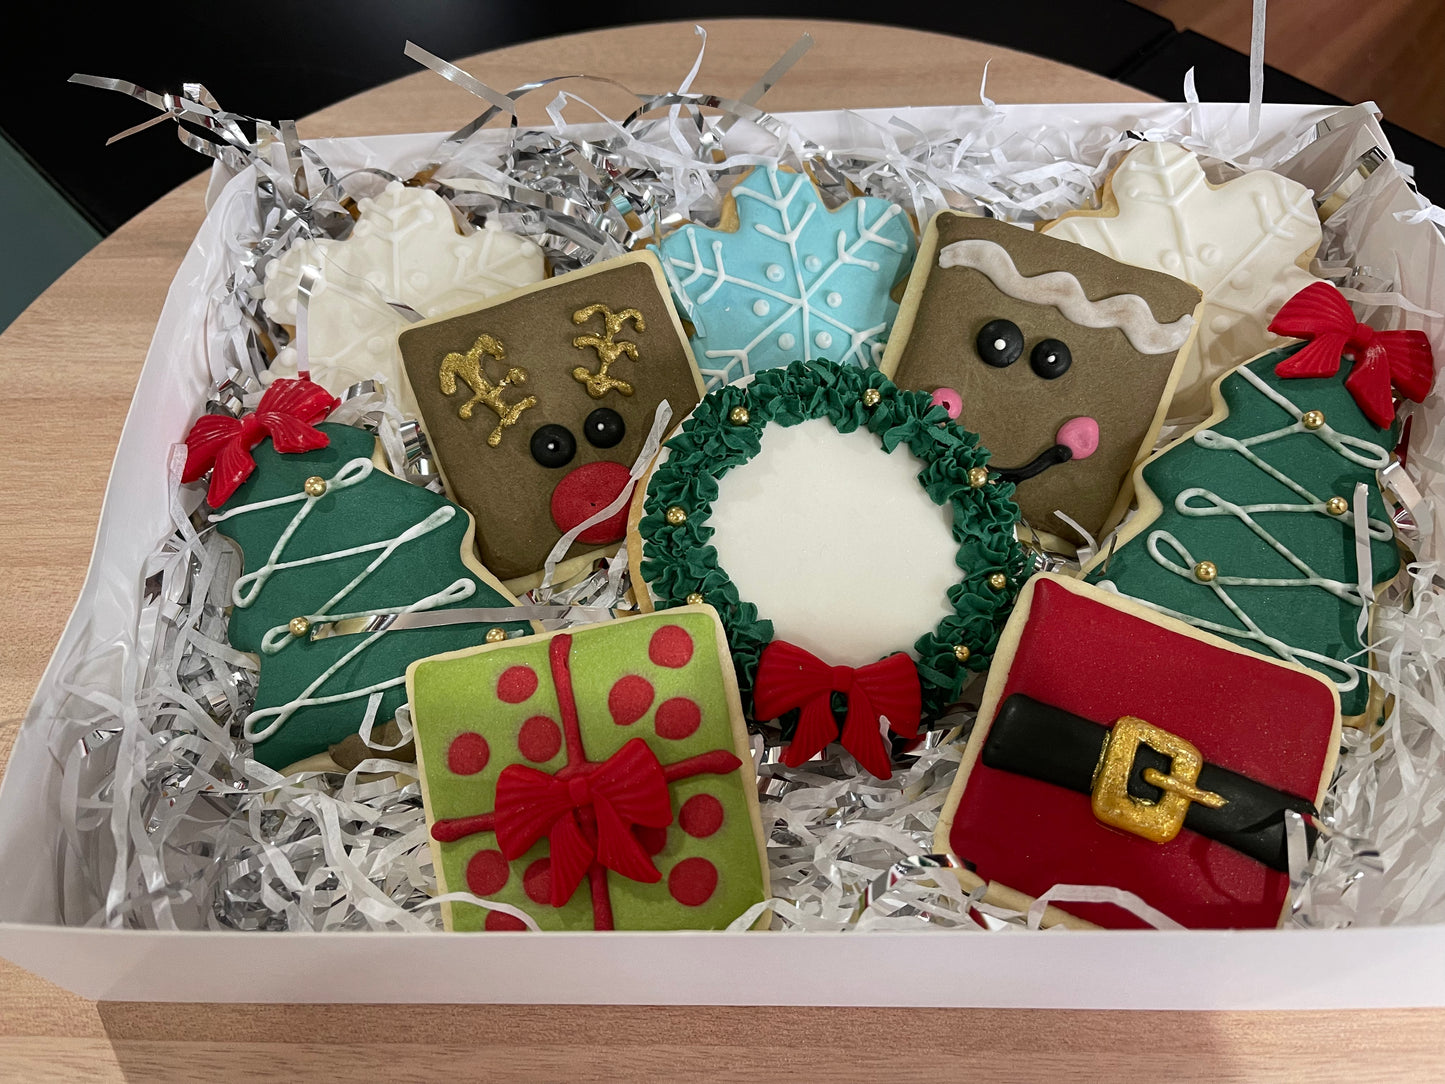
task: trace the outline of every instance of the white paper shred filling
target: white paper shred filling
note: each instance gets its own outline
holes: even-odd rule
[[[1423,327],[1445,359],[1445,245],[1434,224],[1443,214],[1416,195],[1386,153],[1352,173],[1361,149],[1388,150],[1368,107],[1341,111],[1330,124],[1259,142],[1236,126],[1212,129],[1187,79],[1184,102],[1141,130],[1068,122],[1011,132],[992,101],[945,130],[927,131],[900,117],[881,125],[850,115],[840,146],[817,146],[757,104],[811,42],[801,40],[737,102],[691,92],[696,64],[676,93],[638,97],[638,113],[619,121],[542,82],[501,94],[418,49],[412,55],[478,95],[487,111],[420,160],[393,163],[373,154],[366,168],[338,174],[287,125],[257,125],[259,143],[199,85],[168,98],[95,79],[205,129],[182,136],[233,175],[249,170],[251,198],[226,203],[227,239],[209,281],[219,284],[206,312],[213,411],[255,407],[270,356],[291,337],[259,308],[266,264],[297,239],[345,236],[353,222],[342,205],[395,179],[428,181],[471,229],[488,223],[534,237],[559,274],[630,249],[687,220],[717,223],[727,188],[754,165],[806,167],[834,206],[859,191],[900,203],[921,223],[948,206],[1027,223],[1093,204],[1106,173],[1138,139],[1175,141],[1208,157],[1219,174],[1274,167],[1319,190],[1328,183],[1354,193],[1326,223],[1316,272],[1342,286],[1363,317],[1383,327]],[[133,648],[102,641],[65,671],[62,699],[48,707],[65,844],[61,874],[64,920],[72,924],[171,929],[315,930],[440,929],[440,905],[414,766],[378,757],[347,773],[281,775],[254,762],[238,733],[255,692],[256,662],[226,645],[226,610],[238,563],[234,550],[198,516],[199,487],[179,487],[180,449],[171,462],[173,530],[148,559]],[[1445,497],[1445,401],[1439,391],[1415,412],[1408,465],[1394,468],[1397,521],[1415,559],[1377,607],[1373,676],[1395,703],[1390,719],[1374,736],[1347,731],[1337,773],[1314,825],[1320,833],[1312,858],[1305,858],[1303,817],[1289,825],[1293,926],[1328,927],[1445,921],[1445,587],[1440,503]],[[837,748],[799,769],[783,768],[755,736],[773,896],[734,922],[735,929],[1026,931],[1039,925],[1047,902],[1112,901],[1157,928],[1174,925],[1147,900],[1100,886],[1057,885],[1025,913],[1002,910],[963,890],[932,837],[963,746],[935,732],[925,751],[879,782]],[[348,391],[333,419],[374,429],[396,474],[436,490],[441,484],[424,439],[391,390],[369,381]],[[624,551],[575,582],[537,594],[552,628],[627,606]],[[547,93],[558,130],[478,133],[526,93]],[[517,909],[454,892],[445,900],[476,902],[533,923]],[[751,134],[745,152],[727,135],[737,125]]]

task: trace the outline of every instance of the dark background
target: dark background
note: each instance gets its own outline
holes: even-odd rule
[[[617,23],[620,11],[599,4],[577,9],[544,1],[524,4],[454,0],[316,0],[306,3],[259,0],[250,4],[206,3],[164,8],[112,3],[88,12],[56,4],[9,19],[9,41],[27,50],[25,73],[0,121],[0,133],[103,234],[110,231],[208,163],[176,141],[171,124],[104,148],[105,138],[155,115],[147,106],[111,93],[64,83],[72,72],[119,77],[156,92],[179,90],[182,81],[203,81],[225,109],[272,120],[298,117],[418,68],[401,53],[407,39],[451,60],[504,45]],[[908,4],[908,18],[892,18],[894,7],[845,1],[774,3],[714,2],[687,7],[653,2],[627,5],[627,22],[761,15],[883,21],[1000,44],[1091,70],[1165,99],[1179,100],[1185,72],[1194,66],[1201,100],[1244,100],[1248,91],[1246,56],[1192,32],[1177,32],[1168,20],[1122,0],[1091,0],[1086,18],[1078,2]],[[1424,192],[1445,192],[1445,150],[1388,124],[1386,129],[1400,158],[1414,165]],[[1266,101],[1324,103],[1340,100],[1271,68],[1266,75]],[[75,18],[84,26],[68,33],[56,25]]]

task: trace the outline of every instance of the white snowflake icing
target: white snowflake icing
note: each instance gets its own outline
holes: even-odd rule
[[[839,363],[878,365],[897,307],[888,293],[909,268],[916,247],[912,230],[900,207],[886,201],[862,196],[829,213],[812,183],[803,175],[758,168],[731,192],[738,213],[737,231],[720,231],[689,224],[663,240],[658,250],[676,302],[695,328],[691,343],[709,389],[802,357],[825,357]]]

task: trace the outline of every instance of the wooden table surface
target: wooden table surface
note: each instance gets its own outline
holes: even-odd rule
[[[0,960],[0,1079],[348,1078],[361,1071],[386,1080],[457,1074],[478,1079],[619,1080],[763,1079],[920,1081],[958,1077],[945,1059],[963,1058],[977,1079],[1118,1079],[1165,1071],[1176,1080],[1293,1080],[1330,1074],[1360,1082],[1445,1077],[1445,1010],[1411,1010],[1369,1013],[1145,1013],[859,1009],[162,1005],[88,1002]],[[161,198],[75,265],[0,336],[0,430],[9,434],[10,449],[0,484],[0,764],[82,583],[114,448],[166,289],[203,217],[203,177]],[[805,30],[818,42],[763,102],[774,111],[976,102],[986,60],[989,95],[1000,102],[1149,100],[1130,88],[1041,58],[965,40],[873,25],[782,20],[711,20],[707,55],[695,87],[736,97]],[[692,64],[697,42],[689,22],[586,33],[503,49],[464,60],[460,65],[497,89],[564,72],[600,72],[645,91],[674,88]],[[452,130],[480,111],[476,98],[421,70],[307,118],[299,126],[304,137]],[[630,103],[593,84],[582,88],[599,106],[625,110]],[[527,101],[523,120],[543,121],[544,93]]]

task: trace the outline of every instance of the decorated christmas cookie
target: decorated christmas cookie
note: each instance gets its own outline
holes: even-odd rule
[[[1337,685],[1348,721],[1369,722],[1371,686],[1360,667],[1368,664],[1369,614],[1378,588],[1394,579],[1400,566],[1392,525],[1375,474],[1387,465],[1398,438],[1390,383],[1418,401],[1429,391],[1434,376],[1429,348],[1422,332],[1378,332],[1356,323],[1348,305],[1333,286],[1317,282],[1287,303],[1271,326],[1277,331],[1314,340],[1263,355],[1225,376],[1216,387],[1216,411],[1203,425],[1151,458],[1138,473],[1140,512],[1125,528],[1112,554],[1102,554],[1086,571],[1089,579],[1251,649],[1313,668]],[[1341,362],[1347,351],[1358,360]]]
[[[1332,686],[1302,667],[1269,660],[1076,580],[1043,573],[1026,584],[999,646],[978,717],[936,831],[935,847],[963,861],[960,878],[968,888],[987,882],[989,902],[1020,909],[1055,885],[1106,886],[1130,892],[1186,928],[1269,928],[1280,924],[1289,891],[1287,812],[1311,815],[1331,778],[1340,733],[1339,700]],[[1046,912],[1045,921],[1134,929],[1148,924],[1114,904],[1065,902]],[[1316,831],[1305,823],[1306,845],[1312,845]]]
[[[1266,329],[1270,318],[1284,301],[1315,279],[1306,270],[1321,240],[1321,229],[1308,188],[1268,170],[1256,170],[1217,186],[1209,184],[1197,156],[1176,144],[1146,142],[1128,153],[1100,192],[1100,210],[1072,212],[1042,228],[1053,236],[1082,244],[1123,262],[1171,274],[1199,286],[1205,296],[1198,335],[1185,363],[1169,413],[1197,418],[1209,410],[1209,387],[1222,373],[1280,341]]]
[[[807,176],[771,168],[754,169],[729,194],[717,230],[690,224],[664,238],[658,249],[678,307],[694,326],[692,345],[709,388],[805,357],[820,357],[841,363],[877,367],[898,305],[888,295],[910,270],[915,246],[913,227],[899,206],[877,198],[859,197],[830,212]]]
[[[435,865],[442,892],[462,891],[520,908],[544,930],[722,928],[769,893],[754,775],[736,689],[717,617],[709,607],[692,606],[419,661],[407,673]],[[447,904],[447,928],[455,930],[515,930],[525,927],[513,916],[465,904]]]
[[[992,452],[991,475],[1018,484],[1016,498],[1025,521],[1035,530],[1070,541],[1084,541],[1058,511],[1096,538],[1111,529],[1127,509],[1129,471],[1151,449],[1177,376],[1177,363],[1193,332],[1201,291],[1177,278],[1120,263],[1080,246],[997,221],[942,211],[929,225],[882,368],[901,386],[928,391]]]
[[[471,312],[416,325],[401,334],[400,346],[429,437],[452,496],[476,517],[482,562],[505,581],[518,582],[538,572],[562,535],[608,507],[631,482],[630,471],[653,425],[658,405],[666,399],[676,419],[688,413],[702,393],[701,381],[654,256],[638,253],[606,261],[514,294]],[[567,553],[572,560],[587,558],[624,539],[626,506],[582,531]]]
[[[347,239],[300,240],[266,268],[265,314],[276,322],[293,327],[297,324],[300,281],[308,266],[317,272],[307,308],[307,366],[311,379],[338,395],[354,382],[376,378],[395,392],[406,411],[415,417],[416,407],[403,373],[395,337],[408,323],[388,303],[399,301],[427,317],[439,316],[544,279],[544,253],[533,241],[498,228],[484,228],[461,236],[446,200],[432,191],[391,182],[379,196],[358,201],[359,218]],[[294,347],[286,347],[269,369],[276,376],[296,376],[298,360]]]
[[[902,391],[876,372],[817,361],[795,363],[710,392],[666,446],[644,490],[635,498],[628,550],[642,605],[708,602],[721,614],[747,707],[758,722],[797,717],[785,762],[796,766],[837,739],[867,770],[883,778],[891,774],[884,730],[907,738],[955,699],[969,672],[985,669],[1026,566],[1013,534],[1017,516],[1009,485],[987,480],[987,452],[924,393]]]
[[[505,620],[515,600],[472,559],[472,522],[465,512],[444,498],[385,473],[374,461],[375,438],[364,430],[334,424],[308,425],[297,417],[282,425],[264,397],[261,410],[236,424],[235,442],[246,443],[261,417],[271,429],[253,450],[254,466],[210,519],[242,551],[243,570],[233,589],[228,635],[233,647],[259,657],[260,675],[256,699],[243,727],[259,762],[278,769],[319,753],[357,733],[369,715],[379,726],[404,702],[405,668],[417,658],[532,631],[529,623]],[[192,437],[193,455],[212,446],[211,419],[202,419]],[[213,490],[225,464],[244,452],[234,445],[222,449],[213,472]],[[305,451],[292,446],[300,433],[312,434]],[[296,382],[278,380],[267,396]]]

